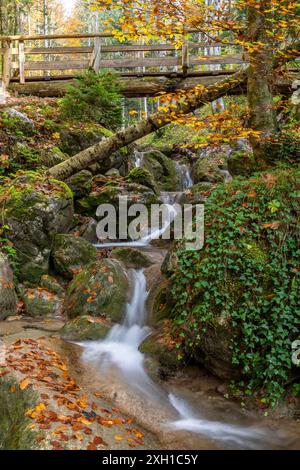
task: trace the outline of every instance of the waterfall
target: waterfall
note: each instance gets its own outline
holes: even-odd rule
[[[127,381],[133,385],[145,394],[152,396],[156,387],[146,374],[143,366],[144,358],[143,354],[139,351],[139,347],[142,342],[148,335],[150,330],[145,326],[146,322],[146,309],[145,305],[148,294],[146,286],[146,279],[143,270],[130,270],[129,274],[131,275],[133,283],[133,289],[131,301],[127,305],[124,321],[122,325],[116,324],[110,331],[104,340],[94,341],[90,341],[81,343],[84,347],[83,360],[94,363],[96,365],[107,370],[109,367],[114,366],[123,373]]]
[[[179,173],[181,181],[181,188],[183,191],[193,186],[193,181],[191,175],[191,171],[190,167],[186,164],[181,164],[177,162],[176,165],[177,172]]]

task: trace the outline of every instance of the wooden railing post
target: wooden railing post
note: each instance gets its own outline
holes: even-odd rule
[[[96,37],[94,41],[94,48],[91,60],[91,66],[97,74],[100,70],[101,64],[101,42],[100,38]]]
[[[10,81],[12,68],[12,42],[7,40],[4,46],[3,61],[3,75],[2,79],[4,90],[8,87]]]
[[[24,41],[19,41],[18,51],[19,53],[19,78],[20,84],[24,84],[25,82],[25,56],[24,45]]]
[[[188,43],[189,42],[185,41],[182,46],[182,70],[183,76],[186,76],[188,72],[189,66],[189,56]]]

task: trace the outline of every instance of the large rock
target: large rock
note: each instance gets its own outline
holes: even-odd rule
[[[128,269],[132,268],[137,269],[145,268],[151,266],[153,262],[150,257],[146,254],[137,249],[125,247],[115,248],[112,252],[112,257],[117,259],[121,261]]]
[[[80,198],[85,196],[89,194],[92,190],[92,184],[93,186],[92,180],[93,176],[91,172],[87,170],[83,170],[79,172],[70,177],[66,182],[73,192],[75,198]]]
[[[9,227],[5,232],[6,237],[12,242],[17,251],[17,261],[19,265],[18,276],[20,280],[38,283],[42,275],[48,273],[50,252],[53,238],[55,234],[67,232],[72,224],[73,214],[73,198],[71,190],[62,182],[52,179],[46,178],[34,173],[28,173],[19,176],[2,187],[0,191],[0,207],[3,224]]]
[[[98,261],[89,266],[76,276],[70,284],[67,291],[64,307],[65,312],[68,317],[72,318],[83,315],[100,316],[108,317],[114,321],[122,321],[124,310],[126,305],[129,286],[128,279],[124,268],[121,263],[116,260],[107,259],[102,261]]]
[[[53,247],[51,253],[55,270],[64,277],[71,279],[84,267],[97,259],[97,250],[91,243],[82,238],[67,234],[57,234],[54,238]]]
[[[44,151],[42,155],[40,157],[40,161],[45,167],[50,168],[58,164],[64,162],[67,158],[68,160],[69,156],[61,151],[58,147],[55,146]]]
[[[106,129],[99,126],[99,128],[62,128],[60,131],[60,147],[62,151],[70,156],[72,156],[104,139],[104,138],[112,135],[112,133]]]
[[[216,153],[218,154],[201,155],[196,161],[193,166],[192,170],[192,174],[193,180],[195,184],[202,182],[215,183],[219,183],[224,181],[224,171],[226,163],[226,157],[224,154],[220,154]]]
[[[156,182],[154,179],[153,175],[146,169],[141,167],[137,167],[132,169],[125,178],[127,182],[136,183],[145,186],[151,189],[153,192],[158,193],[158,187]]]
[[[11,315],[15,315],[16,311],[17,301],[14,285],[13,273],[11,269],[7,258],[4,254],[0,252],[0,321]]]
[[[25,289],[21,292],[21,297],[24,303],[25,312],[28,316],[35,317],[50,317],[57,316],[61,315],[62,311],[62,297],[49,291],[48,289],[40,287],[35,288],[31,288]]]
[[[96,189],[87,196],[77,201],[78,210],[85,215],[95,217],[98,206],[102,204],[110,204],[114,206],[118,213],[119,203],[119,196],[127,196],[128,207],[134,204],[143,204],[149,207],[150,205],[159,203],[159,198],[150,188],[136,183],[132,183],[121,180],[117,182],[110,182]]]
[[[169,191],[175,191],[181,189],[181,175],[177,172],[176,165],[173,160],[172,160],[158,150],[149,150],[144,152],[143,153],[143,157],[142,166],[148,170],[152,175],[160,190]]]
[[[17,131],[18,130],[19,130],[25,134],[31,136],[35,131],[35,127],[33,121],[25,114],[13,108],[7,108],[6,110],[5,108],[5,113],[13,120],[13,124]]]
[[[61,338],[67,341],[72,341],[95,340],[104,339],[108,332],[111,327],[111,323],[106,319],[102,317],[98,318],[84,315],[86,316],[80,316],[68,321],[63,327],[60,331]]]

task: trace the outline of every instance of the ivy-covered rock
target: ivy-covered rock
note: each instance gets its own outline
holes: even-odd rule
[[[92,191],[92,187],[93,183],[92,182],[93,176],[91,172],[87,170],[83,170],[79,172],[70,177],[66,182],[73,192],[75,198],[79,198],[83,197],[87,195]]]
[[[35,317],[50,317],[57,316],[61,315],[62,311],[62,298],[45,288],[39,287],[35,288],[31,288],[25,289],[21,292],[21,297],[24,303],[24,308],[25,312],[28,316]]]
[[[185,335],[185,350],[221,377],[234,378],[243,374],[243,383],[248,394],[263,388],[264,397],[273,403],[283,394],[285,384],[291,380],[294,370],[292,359],[292,344],[299,336],[300,317],[298,308],[299,278],[298,260],[299,254],[299,219],[297,215],[300,170],[294,168],[274,170],[256,175],[247,180],[237,180],[227,185],[218,185],[206,202],[205,221],[205,244],[202,250],[193,252],[179,250],[177,268],[171,278],[172,286],[172,298],[176,301],[173,307],[174,321]]]
[[[0,320],[4,320],[8,316],[16,314],[17,301],[17,297],[15,291],[14,281],[13,277],[13,273],[6,255],[0,252]]]
[[[132,268],[137,269],[149,267],[153,263],[150,257],[145,253],[139,250],[132,248],[123,247],[121,248],[115,248],[112,252],[112,257],[117,259],[121,261],[128,269]]]
[[[125,269],[119,261],[110,259],[101,261],[97,261],[89,266],[76,276],[69,285],[66,296],[64,306],[65,313],[69,318],[73,318],[84,315],[99,316],[106,317],[118,322],[122,320],[124,311],[126,305],[129,286],[127,275]]]
[[[17,252],[18,276],[20,280],[38,283],[42,275],[48,273],[50,252],[53,238],[55,234],[67,232],[72,224],[73,214],[73,196],[71,191],[65,183],[50,178],[46,178],[38,174],[28,172],[3,185],[0,190],[0,208],[3,224],[8,227],[5,231],[5,235],[13,244]]]
[[[143,159],[142,166],[152,174],[155,182],[156,182],[160,190],[169,191],[175,191],[181,189],[181,178],[176,169],[176,166],[173,160],[172,160],[158,150],[146,150],[143,154]]]
[[[95,340],[104,339],[108,332],[111,327],[111,323],[106,319],[102,317],[98,317],[98,318],[85,315],[76,318],[67,322],[59,332],[61,338],[67,341],[72,341]]]
[[[97,250],[92,244],[85,239],[68,234],[57,234],[54,238],[53,247],[51,253],[55,270],[63,276],[70,279],[84,267],[97,259]]]

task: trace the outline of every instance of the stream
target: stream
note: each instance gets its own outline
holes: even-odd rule
[[[144,356],[139,350],[139,346],[151,332],[151,328],[147,325],[147,312],[146,303],[148,295],[147,279],[144,270],[128,269],[128,275],[131,280],[132,289],[130,301],[127,305],[123,323],[113,326],[104,340],[77,342],[83,349],[82,358],[83,363],[93,367],[99,383],[107,396],[112,397],[121,408],[158,436],[163,448],[215,449],[280,449],[293,448],[295,437],[294,427],[281,429],[279,424],[270,419],[259,417],[241,408],[239,404],[228,401],[223,397],[214,395],[201,388],[196,391],[175,381],[162,385],[156,384],[148,375],[144,366]],[[138,241],[123,243],[100,243],[95,246],[103,249],[122,246],[137,247],[150,253],[156,249],[151,246],[151,241],[159,236],[167,227],[163,226],[146,235]],[[176,215],[173,205],[178,199],[181,193],[173,192],[162,192],[161,199],[168,207],[169,218],[168,225]],[[177,164],[177,170],[181,176],[182,192],[193,185],[189,166]],[[143,166],[143,154],[136,152],[135,159],[135,166]],[[195,384],[201,382],[201,373]],[[224,175],[225,179],[229,179],[228,175]]]

